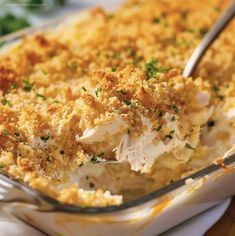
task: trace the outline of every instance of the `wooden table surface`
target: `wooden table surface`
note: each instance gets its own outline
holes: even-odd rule
[[[234,197],[228,209],[221,219],[204,235],[206,236],[235,236],[235,197]]]

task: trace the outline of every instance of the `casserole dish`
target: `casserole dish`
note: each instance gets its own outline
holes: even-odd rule
[[[190,176],[180,180],[161,189],[136,200],[125,203],[119,206],[100,208],[82,208],[59,203],[55,200],[36,191],[23,184],[13,180],[4,174],[0,174],[1,203],[4,209],[12,214],[17,218],[49,235],[93,235],[125,235],[152,236],[157,235],[221,202],[224,199],[235,194],[234,182],[235,174],[235,156],[234,154],[226,158],[223,166],[215,164],[205,168]]]
[[[18,218],[34,226],[51,235],[107,235],[111,234],[116,235],[154,235],[159,234],[194,215],[218,203],[223,199],[234,194],[233,180],[234,178],[234,155],[227,157],[224,163],[220,163],[214,164],[199,171],[194,174],[182,179],[159,190],[138,199],[130,201],[119,206],[115,206],[100,208],[85,207],[81,208],[60,203],[55,200],[40,193],[21,183],[11,180],[7,175],[1,175],[2,197],[2,201],[6,203],[5,207]],[[9,38],[5,41],[6,47],[12,45],[17,39],[34,31],[33,29]],[[55,27],[60,21],[50,24],[45,27],[45,30]],[[154,63],[148,64],[150,69],[154,68]],[[219,192],[218,189],[223,189],[223,192]],[[187,148],[192,149],[188,144]],[[43,137],[45,142],[45,135]]]

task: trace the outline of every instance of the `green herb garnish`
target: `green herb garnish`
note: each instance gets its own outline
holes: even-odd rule
[[[95,92],[96,97],[98,98],[99,94],[100,93],[102,89],[101,88],[97,88]]]
[[[41,139],[41,140],[45,142],[47,142],[49,140],[50,136],[43,136],[39,138]]]
[[[87,89],[83,86],[82,87],[83,91],[85,91],[86,93]]]
[[[116,92],[120,93],[124,95],[127,95],[127,92],[123,90],[120,90]]]
[[[41,98],[42,100],[46,100],[46,97],[44,95],[37,93],[37,95],[36,93],[37,97]]]
[[[92,164],[97,164],[101,162],[96,158],[98,157],[93,156],[95,157],[92,157],[90,161]]]
[[[185,146],[185,148],[192,149],[190,150],[195,150],[195,148],[194,148],[188,143],[186,143]]]
[[[166,138],[172,139],[173,137],[173,135],[175,131],[173,130],[171,130],[167,136],[166,134]]]
[[[24,90],[28,92],[30,92],[32,89],[35,83],[30,83],[30,81],[28,80],[23,80],[24,84]]]
[[[207,126],[210,128],[214,126],[215,126],[215,121],[213,120],[211,120],[207,122]]]
[[[219,98],[221,100],[225,99],[224,98],[224,96],[222,96],[219,94],[219,90],[218,86],[214,86],[213,89],[215,96]]]
[[[161,22],[161,18],[159,17],[154,17],[152,21],[152,23],[157,24],[159,24]]]
[[[134,105],[135,104],[130,101],[124,99],[123,101],[127,107],[128,106],[133,107]]]
[[[116,72],[116,67],[112,67],[111,70],[112,72]]]
[[[147,74],[147,80],[151,79],[152,78],[157,78],[158,73],[165,73],[170,70],[167,68],[162,67],[158,67],[158,62],[157,60],[153,60],[145,64],[145,66]]]
[[[127,131],[128,136],[129,135],[131,134],[131,130],[129,128]]]
[[[158,132],[162,129],[162,125],[159,125],[158,127],[153,130],[156,130]]]
[[[203,37],[208,33],[208,29],[204,28],[200,28],[202,29],[199,29],[199,34],[200,32],[201,37]]]
[[[2,105],[6,106],[4,105],[10,105],[10,101],[5,98],[4,97],[1,101]]]
[[[179,108],[175,105],[172,106],[172,107],[175,112],[178,113],[179,113]]]
[[[173,117],[172,115],[171,121],[175,121],[176,120],[174,115]]]

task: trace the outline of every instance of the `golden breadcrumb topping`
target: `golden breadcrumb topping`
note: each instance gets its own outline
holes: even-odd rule
[[[26,36],[13,46],[3,48],[0,57],[0,161],[1,169],[9,174],[26,182],[32,187],[48,194],[61,202],[83,206],[104,206],[121,204],[123,198],[118,195],[112,196],[108,190],[113,194],[121,194],[128,200],[128,186],[134,186],[135,181],[146,182],[147,192],[165,185],[172,179],[176,180],[190,172],[203,167],[199,163],[208,152],[199,139],[203,126],[214,127],[216,112],[212,116],[210,108],[221,107],[225,113],[234,108],[235,82],[235,43],[233,39],[235,34],[235,21],[232,22],[207,53],[193,78],[183,78],[182,70],[191,53],[223,11],[228,1],[212,0],[185,1],[181,0],[129,0],[119,9],[110,14],[99,7],[74,16],[55,29]],[[99,158],[113,159],[119,158],[117,153],[123,153],[117,147],[124,135],[129,135],[133,142],[147,133],[151,132],[153,142],[172,146],[166,157],[160,156],[153,167],[155,160],[147,166],[143,164],[131,168],[144,174],[132,172],[129,166],[115,167],[110,166],[100,175],[100,179],[89,177],[88,185],[80,183],[67,185],[71,178],[69,173],[79,171],[86,163],[97,164]],[[220,140],[230,140],[227,130],[214,134]],[[101,181],[110,177],[113,185],[115,181],[120,185],[116,190],[111,185]],[[176,135],[183,148],[177,149],[173,140]],[[215,157],[204,160],[203,165],[208,165]],[[173,127],[174,121],[178,131]],[[231,123],[235,129],[235,122]],[[150,129],[147,122],[151,123]]]

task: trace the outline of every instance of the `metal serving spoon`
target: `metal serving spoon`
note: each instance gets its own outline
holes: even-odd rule
[[[223,31],[226,26],[228,25],[235,15],[235,0],[233,0],[230,5],[209,31],[198,46],[196,48],[187,62],[183,71],[183,75],[184,77],[188,77],[193,76],[194,73],[197,67],[204,55],[213,43],[219,36]],[[119,162],[115,160],[109,160],[101,159],[100,157],[99,161],[102,163],[107,164],[117,164],[121,162]]]

